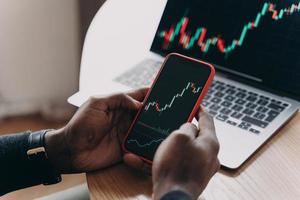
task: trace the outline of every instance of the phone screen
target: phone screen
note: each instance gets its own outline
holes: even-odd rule
[[[175,55],[171,55],[167,60],[151,90],[149,95],[143,106],[143,108],[136,119],[124,144],[126,149],[127,150],[151,161],[153,160],[155,152],[162,141],[183,124],[187,122],[192,112],[211,73],[211,68],[207,65]]]

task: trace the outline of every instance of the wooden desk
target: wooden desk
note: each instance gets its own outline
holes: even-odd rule
[[[202,195],[199,199],[232,200],[252,199],[283,200],[293,200],[300,199],[300,112],[283,129],[266,144],[241,168],[236,171],[221,170],[215,175]],[[87,174],[88,185],[92,199],[149,199],[151,196],[151,179],[148,177],[131,170],[122,164],[113,168],[102,171]]]

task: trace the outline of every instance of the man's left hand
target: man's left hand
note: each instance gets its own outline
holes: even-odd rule
[[[141,106],[147,92],[147,88],[124,94],[120,94],[104,97],[92,97],[81,107],[66,126],[59,130],[51,131],[46,134],[45,139],[45,146],[48,157],[53,166],[62,173],[85,172],[108,167],[122,160],[122,150],[121,145],[137,111]]]

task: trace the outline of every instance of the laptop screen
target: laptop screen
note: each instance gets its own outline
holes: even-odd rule
[[[213,0],[209,1],[199,0],[169,0],[166,7],[151,48],[151,51],[164,55],[173,52],[179,53],[213,63],[221,70],[236,75],[261,83],[266,86],[275,90],[287,93],[297,98],[300,98],[300,0],[273,0],[269,1],[263,0],[235,0],[219,1]]]

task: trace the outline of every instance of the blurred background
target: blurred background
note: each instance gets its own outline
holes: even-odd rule
[[[38,130],[46,128],[57,128],[63,126],[73,114],[76,109],[67,103],[67,98],[78,89],[81,52],[85,34],[92,19],[105,0],[20,0],[0,0],[0,119],[0,135],[27,130]],[[85,175],[71,175],[64,177],[64,181],[58,185],[46,187],[40,186],[19,191],[2,197],[1,199],[31,199],[57,191],[85,182]]]

